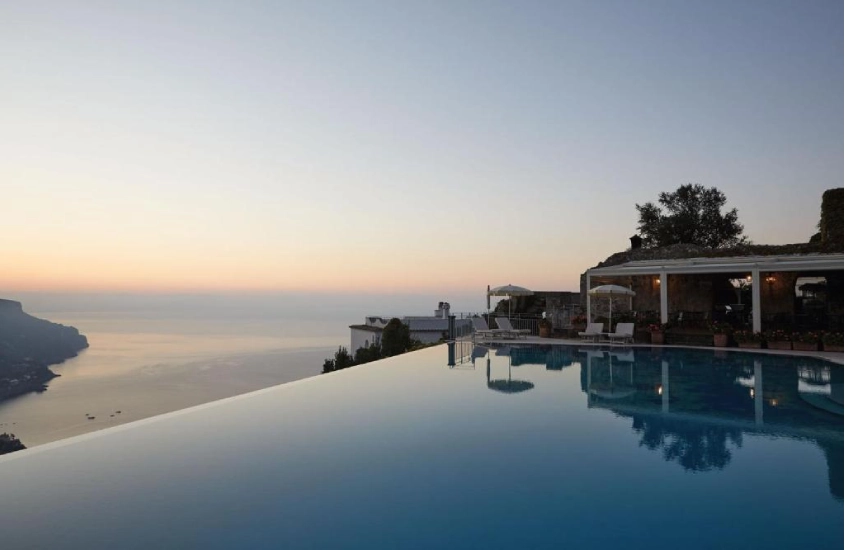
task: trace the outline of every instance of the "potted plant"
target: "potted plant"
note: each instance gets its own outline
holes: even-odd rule
[[[651,343],[655,345],[663,345],[665,341],[665,334],[668,324],[655,324],[649,324],[649,330],[651,338]]]
[[[823,334],[822,339],[823,347],[824,351],[843,352],[843,333],[839,332],[827,332]]]
[[[538,323],[539,331],[539,336],[542,338],[547,338],[551,337],[552,328],[552,324],[550,320],[546,318],[542,318]]]
[[[768,349],[788,350],[792,349],[791,335],[781,330],[774,330],[765,332],[765,339]]]
[[[818,351],[819,343],[821,338],[819,334],[815,332],[803,332],[799,333],[793,333],[791,337],[793,349],[801,351]]]
[[[755,332],[747,330],[735,331],[733,336],[740,348],[744,348],[757,349],[761,348],[765,338],[761,332]]]
[[[727,347],[729,337],[732,331],[732,327],[729,323],[721,322],[711,324],[711,330],[713,334],[713,343],[714,347]]]
[[[577,333],[586,329],[587,319],[585,315],[577,315],[570,318],[571,329],[569,331],[569,336],[575,338],[579,337]]]

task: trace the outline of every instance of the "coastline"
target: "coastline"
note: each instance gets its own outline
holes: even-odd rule
[[[80,351],[88,347],[88,339],[75,328],[35,317],[24,312],[21,302],[0,299],[0,402],[32,392],[40,393],[47,389],[47,382],[59,376],[48,367],[60,364],[78,355]]]

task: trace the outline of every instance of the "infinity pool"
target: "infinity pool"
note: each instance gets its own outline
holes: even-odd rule
[[[843,466],[842,367],[820,360],[729,351],[582,348],[567,346],[483,347],[460,343],[450,349],[446,345],[217,402],[0,457],[0,534],[3,548],[559,548],[841,548],[843,532]]]

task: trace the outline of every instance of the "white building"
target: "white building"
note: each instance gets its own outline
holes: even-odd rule
[[[448,335],[448,319],[450,311],[450,306],[448,302],[440,302],[433,316],[406,316],[399,319],[410,328],[410,338],[425,343],[435,343]],[[353,325],[349,326],[351,333],[351,343],[349,351],[352,355],[360,348],[380,343],[383,329],[391,319],[379,316],[367,316],[364,324]],[[471,323],[470,319],[455,319],[456,331],[468,330]]]

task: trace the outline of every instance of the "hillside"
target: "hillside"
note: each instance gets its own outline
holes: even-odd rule
[[[77,355],[79,351],[88,347],[87,339],[77,329],[34,317],[24,312],[21,303],[15,301],[0,299],[0,400],[31,391],[44,391],[45,383],[57,375],[47,367]]]

